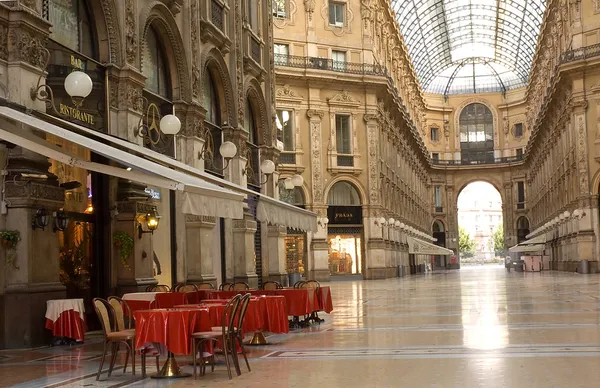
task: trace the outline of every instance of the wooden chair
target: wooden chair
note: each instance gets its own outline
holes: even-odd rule
[[[235,295],[227,304],[224,309],[221,321],[221,327],[213,327],[210,332],[197,332],[192,334],[192,343],[193,375],[196,380],[197,372],[198,351],[200,355],[200,375],[204,377],[207,358],[204,357],[204,345],[208,342],[213,342],[213,347],[216,343],[221,342],[229,379],[232,379],[231,367],[229,358],[230,354],[234,359],[234,364],[236,363],[237,353],[234,338],[231,334],[234,330],[236,322],[237,312],[240,305],[241,295]],[[211,370],[214,371],[214,354],[211,361]]]
[[[301,280],[297,282],[293,285],[293,288],[302,288],[301,286],[305,283],[307,282],[305,281]]]
[[[94,308],[99,320],[100,320],[104,336],[104,346],[100,364],[96,378],[96,382],[99,380],[108,350],[110,344],[112,351],[110,367],[108,373],[108,377],[110,377],[116,358],[119,344],[124,343],[127,349],[127,354],[131,353],[132,363],[132,374],[135,378],[135,354],[134,350],[135,336],[135,331],[131,330],[118,331],[117,327],[114,310],[111,304],[106,300],[99,298],[94,298],[93,301]]]
[[[318,281],[314,280],[309,280],[300,285],[300,288],[304,288],[315,289],[317,297],[319,292],[320,284]],[[320,324],[325,319],[321,319],[318,315],[317,311],[313,311],[310,316],[306,318],[306,322],[311,320]]]
[[[185,292],[185,293],[189,292],[193,292],[198,291],[198,287],[196,285],[192,284],[182,284],[175,290],[178,292]]]
[[[230,290],[230,287],[234,284],[232,283],[225,282],[223,283],[219,286],[219,290]]]
[[[149,291],[147,292],[171,292],[171,288],[167,285],[154,285],[149,287]]]
[[[271,290],[282,289],[283,287],[279,282],[273,281],[268,281],[264,283],[263,282],[262,289],[265,290]]]
[[[299,288],[312,288],[316,289],[320,287],[320,283],[318,281],[314,280],[308,280],[301,284]]]
[[[230,286],[229,290],[236,291],[250,290],[250,286],[247,283],[243,282],[235,282]]]
[[[238,309],[238,316],[235,321],[236,323],[234,327],[232,333],[233,337],[233,350],[236,351],[235,339],[238,341],[249,372],[252,371],[251,370],[246,354],[243,342],[243,325],[245,318],[248,306],[251,298],[251,294],[247,293],[241,297],[240,302],[240,306]],[[241,373],[238,359],[236,356],[234,359],[236,370],[239,376]]]
[[[132,313],[127,302],[118,297],[113,296],[109,296],[108,301],[110,305],[113,309],[116,327],[117,330],[121,332],[132,332],[135,336],[135,329],[132,328],[133,318]],[[145,362],[146,356],[146,349],[141,350],[142,364],[142,376],[146,377],[146,366]],[[128,364],[129,352],[127,352],[123,369],[123,373],[125,373]],[[111,365],[110,369],[112,370],[118,349],[120,344],[117,344],[117,351],[113,355],[113,360],[111,360]],[[160,371],[159,356],[157,353],[156,358],[156,363],[157,371]],[[124,314],[126,310],[128,314]]]
[[[199,289],[197,290],[210,289],[214,289],[214,285],[211,283],[198,283],[200,284],[196,284],[196,287]]]

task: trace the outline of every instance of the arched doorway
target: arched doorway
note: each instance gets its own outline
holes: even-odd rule
[[[526,240],[526,236],[530,233],[529,225],[529,221],[528,220],[525,216],[522,216],[518,218],[517,223],[517,243],[521,243],[521,242]]]
[[[490,182],[476,181],[467,185],[462,189],[457,198],[458,220],[458,250],[461,266],[499,263],[503,258],[496,257],[495,250],[496,240],[503,242],[503,217],[502,198],[500,193]]]
[[[354,185],[345,181],[341,181],[334,184],[331,188],[328,194],[328,216],[329,220],[328,229],[329,257],[329,268],[332,276],[341,275],[355,275],[363,273],[363,255],[364,245],[362,211],[362,204],[359,193]]]
[[[432,226],[432,235],[436,240],[434,244],[442,247],[446,247],[446,237],[445,226],[441,220],[435,220]],[[441,269],[445,268],[447,264],[447,260],[446,256],[435,255],[433,263],[433,269]]]

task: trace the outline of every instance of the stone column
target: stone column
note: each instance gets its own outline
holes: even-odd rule
[[[257,224],[247,212],[243,219],[239,220],[233,220],[233,240],[227,245],[233,247],[233,265],[234,281],[242,281],[248,283],[251,288],[258,288],[258,276],[256,272],[256,259],[254,245],[254,236],[257,229]]]
[[[0,225],[6,230],[19,232],[21,240],[17,244],[14,253],[1,248],[0,254],[4,285],[0,292],[0,348],[19,348],[36,346],[48,343],[49,333],[43,328],[46,300],[66,298],[65,288],[59,280],[60,267],[58,237],[53,231],[51,218],[46,229],[32,228],[32,222],[38,210],[43,208],[49,216],[64,205],[64,189],[58,186],[56,177],[48,172],[50,164],[46,158],[19,147],[4,150],[1,160],[4,165],[4,156],[8,151],[8,164],[1,167],[7,171],[4,194],[8,209],[0,218]],[[21,174],[36,175],[40,178],[24,178]],[[30,131],[25,126],[22,131]]]
[[[185,228],[186,234],[185,238],[186,260],[186,275],[185,279],[187,282],[198,283],[204,282],[216,284],[216,276],[214,272],[214,267],[215,253],[213,249],[213,242],[216,237],[215,233],[216,217],[185,215]]]
[[[309,255],[313,255],[309,260],[309,265],[308,278],[313,280],[322,281],[330,281],[329,256],[329,246],[327,238],[328,234],[327,225],[318,225],[318,229],[311,238],[310,251]],[[327,214],[327,207],[322,206],[320,207],[313,207],[312,211],[317,213],[321,217],[325,217],[324,214]]]
[[[367,209],[363,208],[363,212],[368,213],[363,217],[363,221],[365,237],[368,242],[366,252],[366,267],[365,279],[385,279],[387,270],[386,259],[389,259],[389,249],[386,249],[386,243],[385,238],[388,233],[384,231],[385,227],[379,224],[378,217],[374,209]],[[377,220],[378,224],[374,224]]]
[[[276,281],[282,284],[286,284],[288,277],[286,266],[286,255],[285,238],[287,235],[287,228],[279,225],[268,225],[267,242],[267,248],[263,258],[268,257],[268,276],[264,277],[268,280]]]
[[[142,224],[142,230],[146,230],[145,216],[150,213],[156,211],[156,207],[152,203],[124,200],[118,197],[122,201],[117,203],[118,214],[113,227],[113,233],[124,233],[133,239],[133,249],[130,256],[121,258],[121,250],[113,244],[112,249],[112,259],[113,270],[117,275],[117,292],[121,294],[129,292],[142,292],[150,285],[154,285],[158,283],[153,274],[153,250],[152,233],[139,234],[139,225]],[[144,186],[131,184],[120,180],[119,192],[125,192],[126,188],[132,190],[137,189],[141,193],[137,194],[143,197]]]

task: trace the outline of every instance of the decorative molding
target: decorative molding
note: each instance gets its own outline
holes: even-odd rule
[[[248,88],[245,94],[245,99],[249,99],[254,109],[253,111],[255,115],[255,121],[257,121],[261,124],[258,126],[259,136],[262,140],[261,145],[271,145],[270,134],[271,125],[269,122],[270,115],[268,113],[265,99],[263,95],[261,87],[255,79],[254,79],[249,82]],[[258,120],[256,120],[256,115],[259,114]]]
[[[312,18],[312,14],[313,14],[315,10],[316,0],[304,0],[305,12],[309,14],[309,20],[313,19]]]
[[[310,120],[321,120],[324,116],[324,111],[319,110],[309,109],[306,113]]]
[[[224,61],[224,57],[218,48],[213,48],[208,51],[204,52],[202,56],[202,72],[201,79],[205,79],[207,72],[209,69],[213,71],[212,75],[217,75],[218,79],[214,80],[217,88],[222,87],[221,94],[223,100],[221,104],[223,109],[226,109],[226,113],[221,115],[229,125],[233,125],[235,122],[235,103],[233,93],[233,87],[229,73],[228,66]],[[206,86],[204,82],[200,82],[202,88]],[[200,95],[204,95],[203,89]],[[244,123],[239,123],[237,124],[241,125]]]
[[[375,124],[367,124],[368,138],[368,175],[370,191],[369,192],[369,201],[371,205],[379,203],[379,199],[378,175],[378,149],[379,143],[378,139],[379,127]],[[375,120],[367,120],[365,117],[365,122],[369,123]]]
[[[345,3],[346,15],[343,26],[335,26],[329,24],[329,1],[324,1],[321,10],[321,15],[324,21],[324,28],[325,30],[333,32],[336,36],[340,37],[346,34],[350,34],[352,31],[351,27],[354,19],[354,14],[350,6],[351,2],[347,0],[337,0],[341,3]]]
[[[39,35],[34,35],[22,28],[14,28],[9,30],[8,45],[8,55],[12,61],[19,61],[27,63],[37,68],[41,69],[45,66],[47,54],[47,51],[45,47],[46,38]]]
[[[276,95],[277,99],[293,101],[297,102],[303,100],[303,97],[299,95],[292,89],[290,87],[287,83],[282,88],[278,88],[276,91]]]
[[[101,0],[101,4],[106,24],[109,42],[110,58],[110,62],[120,65],[123,64],[122,56],[121,52],[122,52],[121,34],[120,30],[119,13],[116,6],[115,0]]]
[[[287,0],[287,17],[283,18],[273,16],[273,25],[277,28],[282,29],[288,25],[292,26],[295,25],[295,21],[297,10],[296,0]]]
[[[0,25],[0,60],[7,60],[8,58],[8,27],[4,25]]]
[[[60,202],[64,202],[65,196],[64,197],[65,189],[59,186],[54,186],[32,182],[25,184],[21,183],[19,184],[11,182],[6,182],[5,193],[4,195],[6,199],[24,199],[43,200]]]
[[[190,31],[191,39],[192,63],[192,96],[195,100],[200,98],[200,84],[202,72],[198,65],[200,60],[199,55],[199,45],[198,22],[199,18],[198,7],[198,0],[192,0],[191,5]]]
[[[125,0],[125,20],[126,42],[126,59],[128,64],[136,65],[136,61],[138,56],[138,38],[137,34],[135,5],[133,0]]]
[[[323,181],[322,154],[324,147],[322,147],[321,121],[310,120],[311,157],[312,181],[312,195],[314,204],[319,204],[324,202],[323,194]],[[311,111],[315,112],[314,116],[323,117],[323,112],[319,111]]]
[[[332,97],[327,99],[328,103],[331,105],[354,106],[359,106],[361,102],[352,97],[347,90],[343,90],[342,92],[337,94]]]

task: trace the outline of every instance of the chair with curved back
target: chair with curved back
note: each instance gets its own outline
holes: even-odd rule
[[[309,280],[300,285],[300,287],[301,288],[315,289],[315,297],[317,297],[318,299],[320,284],[317,280]],[[325,319],[321,319],[318,315],[318,311],[313,311],[309,317],[305,319],[305,321],[309,321],[311,320],[320,324]]]
[[[111,357],[110,366],[108,372],[108,378],[111,375],[116,359],[119,343],[125,343],[127,350],[127,354],[131,353],[132,363],[132,375],[135,376],[135,354],[134,350],[135,342],[135,331],[131,330],[127,330],[119,331],[117,323],[116,314],[111,304],[106,300],[99,298],[93,298],[94,309],[101,324],[104,337],[104,346],[100,364],[95,381],[99,380],[108,350],[110,344],[111,346]]]
[[[236,348],[235,340],[237,340],[241,349],[246,364],[249,372],[252,371],[251,370],[246,354],[243,342],[243,325],[245,318],[248,306],[251,298],[251,294],[247,293],[241,297],[240,302],[240,306],[238,309],[238,316],[235,322],[236,322],[232,332],[233,339],[233,343],[232,345],[235,352]],[[235,356],[234,361],[237,372],[240,376],[241,372],[238,359]]]
[[[283,287],[279,282],[275,281],[266,281],[268,282],[264,282],[262,286],[262,290],[273,290],[282,289]]]
[[[154,285],[150,287],[149,288],[149,292],[171,292],[171,288],[167,285],[162,285],[158,284],[160,285]]]
[[[185,293],[190,292],[194,292],[198,291],[198,287],[194,284],[182,284],[175,290],[178,292],[183,292]]]
[[[293,285],[293,288],[302,288],[301,286],[305,283],[307,282],[305,281],[301,280],[297,282]]]
[[[235,295],[226,305],[221,318],[221,327],[213,327],[211,331],[207,332],[197,332],[192,334],[192,343],[193,375],[196,380],[197,370],[198,353],[200,356],[200,375],[204,377],[207,359],[204,356],[204,346],[206,342],[213,342],[213,345],[219,342],[221,342],[229,379],[232,380],[231,366],[229,356],[233,358],[236,365],[237,352],[233,335],[236,323],[237,313],[241,299],[241,295]],[[210,357],[212,359],[211,368],[214,372],[214,355]]]
[[[223,290],[228,291],[233,284],[234,283],[224,282],[219,286],[219,290]]]
[[[307,280],[309,281],[305,281],[299,288],[312,288],[316,289],[320,288],[320,283],[316,280]]]
[[[108,296],[108,302],[113,309],[116,327],[117,330],[121,332],[132,332],[135,336],[135,329],[132,328],[133,318],[131,310],[127,302],[118,297],[112,296]],[[142,362],[142,375],[146,377],[146,367],[145,363],[146,351],[144,348],[141,352]],[[129,352],[127,352],[123,369],[123,373],[125,373],[128,364]],[[112,356],[110,370],[113,369],[116,358],[116,352],[114,352]],[[156,363],[157,371],[160,371],[159,358],[158,353],[156,356]],[[117,344],[117,352],[119,344]]]
[[[247,283],[243,282],[236,282],[232,284],[229,289],[231,291],[239,291],[250,290],[250,286]]]
[[[213,284],[211,283],[199,283],[194,285],[199,289],[197,290],[212,290],[215,288]]]

